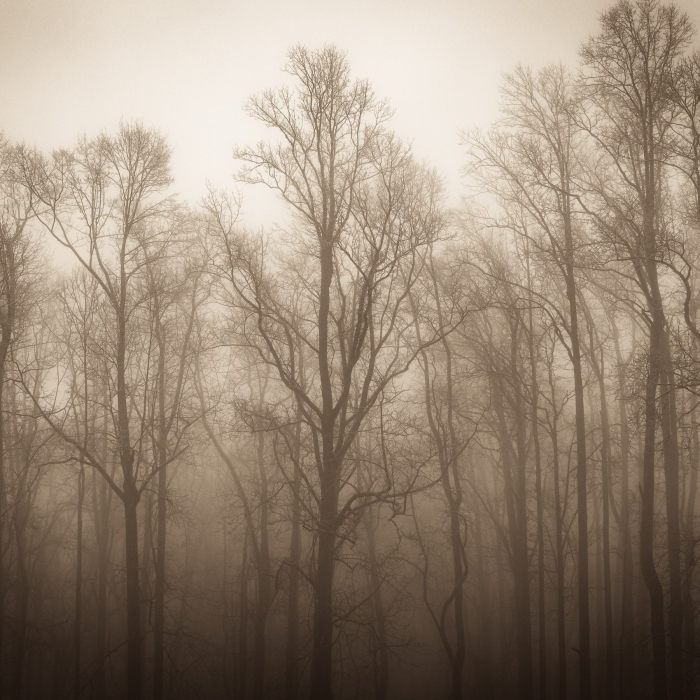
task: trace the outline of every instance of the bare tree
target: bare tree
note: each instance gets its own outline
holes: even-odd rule
[[[74,152],[57,152],[48,162],[36,167],[37,155],[27,152],[23,162],[27,185],[40,205],[36,216],[54,238],[96,282],[107,303],[112,326],[110,355],[106,360],[108,371],[109,410],[112,414],[122,476],[121,485],[114,481],[107,466],[97,453],[84,447],[81,440],[65,430],[61,414],[45,402],[36,402],[42,417],[106,480],[122,502],[124,508],[127,584],[128,657],[127,693],[136,700],[142,696],[142,677],[138,524],[137,508],[141,495],[155,472],[137,460],[143,435],[133,436],[132,406],[136,398],[133,380],[138,381],[138,369],[129,364],[133,354],[129,351],[139,319],[136,310],[142,301],[134,296],[135,281],[144,263],[147,246],[164,249],[168,241],[156,227],[149,227],[149,222],[166,212],[170,200],[154,198],[170,184],[168,164],[170,152],[162,136],[139,125],[123,124],[115,137],[103,135],[93,140],[82,139]],[[142,434],[145,428],[143,420],[136,423]]]
[[[390,113],[384,103],[377,102],[367,82],[350,82],[348,60],[332,46],[312,53],[301,47],[291,50],[287,69],[297,82],[296,90],[267,91],[249,102],[249,113],[281,136],[281,143],[236,150],[236,156],[246,164],[239,175],[244,182],[264,184],[278,192],[293,214],[295,229],[287,244],[301,261],[296,269],[288,265],[288,275],[304,275],[306,300],[302,316],[294,316],[279,286],[270,284],[274,267],[283,262],[271,260],[267,245],[239,234],[228,216],[227,199],[212,193],[207,203],[213,233],[218,239],[216,269],[225,302],[245,309],[260,357],[273,365],[280,380],[299,399],[305,421],[312,431],[316,457],[317,551],[314,578],[314,636],[311,675],[311,698],[332,697],[333,575],[339,533],[348,517],[371,501],[392,498],[394,487],[389,478],[374,494],[361,494],[348,478],[345,458],[362,424],[385,389],[408,368],[418,351],[408,350],[405,340],[413,325],[405,314],[406,298],[421,266],[420,250],[436,237],[443,225],[440,210],[440,193],[436,179],[413,163],[405,147],[383,127]],[[310,379],[307,389],[298,384],[296,337],[306,345],[305,364]],[[349,492],[341,503],[341,491]]]
[[[672,369],[659,267],[669,259],[661,194],[664,186],[664,163],[669,152],[668,132],[675,108],[670,87],[681,53],[690,40],[693,30],[689,18],[672,6],[661,6],[654,0],[642,0],[638,3],[620,2],[601,16],[602,33],[589,39],[580,51],[586,71],[582,85],[589,109],[582,122],[606,165],[594,175],[589,186],[599,196],[606,213],[596,219],[618,256],[630,263],[643,298],[649,331],[648,366],[645,393],[645,429],[640,552],[642,571],[651,601],[651,625],[654,656],[654,698],[666,698],[666,647],[663,594],[653,554],[655,476],[654,471],[657,416],[657,389],[665,384],[670,388],[662,395],[664,444],[670,586],[671,685],[673,698],[683,697],[682,623],[683,607],[681,594],[677,435],[675,431],[675,391],[671,385]]]

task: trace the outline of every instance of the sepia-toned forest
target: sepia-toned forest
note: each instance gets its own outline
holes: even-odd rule
[[[76,137],[74,148],[48,152],[0,137],[0,697],[15,699],[294,699],[675,700],[700,698],[700,188],[700,57],[694,25],[678,7],[653,0],[620,0],[600,16],[597,32],[581,40],[578,65],[514,66],[500,84],[500,116],[486,131],[465,127],[454,139],[463,161],[462,204],[449,208],[441,173],[412,155],[409,135],[392,131],[392,104],[352,71],[351,57],[335,46],[290,48],[279,87],[262,85],[245,107],[248,118],[266,128],[267,139],[235,148],[232,189],[210,188],[202,202],[175,196],[168,136],[138,121],[124,121],[116,131]],[[257,230],[245,227],[246,191],[270,189],[284,214],[277,227]]]

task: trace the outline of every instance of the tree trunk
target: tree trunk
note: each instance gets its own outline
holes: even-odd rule
[[[464,609],[464,586],[468,573],[468,567],[465,551],[467,542],[466,519],[464,537],[461,531],[461,510],[463,499],[463,493],[459,466],[461,449],[458,443],[454,424],[453,363],[452,351],[447,335],[442,335],[442,344],[445,355],[445,384],[447,419],[447,446],[444,439],[438,441],[443,443],[442,483],[448,503],[450,516],[450,540],[452,552],[454,585],[454,616],[456,643],[452,660],[452,700],[461,700],[462,695],[463,673],[466,651]],[[429,262],[438,320],[438,327],[444,331],[446,326],[442,310],[442,305],[437,273],[434,268],[431,249]],[[429,400],[429,380],[426,374],[426,401]],[[437,439],[439,433],[431,418],[431,427]],[[414,314],[417,324],[417,315],[414,309]],[[450,473],[453,479],[450,485]]]
[[[26,652],[28,613],[30,590],[30,582],[27,555],[26,529],[29,510],[28,476],[30,455],[28,446],[23,440],[26,424],[19,428],[18,420],[28,420],[18,418],[25,412],[18,410],[14,385],[11,385],[10,401],[13,418],[12,425],[12,443],[16,448],[9,453],[16,477],[15,501],[13,509],[12,526],[15,538],[17,577],[15,584],[15,648],[12,678],[13,697],[18,699],[23,697],[23,687]]]
[[[157,518],[157,540],[155,570],[154,640],[154,700],[161,700],[164,692],[164,656],[165,584],[165,569],[167,518],[167,468],[164,455],[160,459],[158,479]],[[159,448],[159,455],[162,454]]]
[[[363,510],[362,516],[367,536],[370,582],[372,593],[372,606],[374,618],[376,625],[376,641],[379,660],[375,680],[375,700],[385,700],[388,692],[389,672],[389,660],[385,618],[381,590],[381,580],[379,574],[376,550],[375,521],[373,508],[369,507]]]
[[[266,622],[271,600],[271,575],[268,534],[268,504],[267,481],[264,452],[265,442],[265,434],[262,426],[259,422],[257,437],[258,446],[257,453],[258,466],[261,483],[260,514],[260,521],[259,525],[260,535],[259,559],[257,563],[257,599],[255,619],[254,638],[253,690],[256,700],[264,698],[265,694],[265,675],[266,647],[265,632]],[[264,390],[260,397],[260,409],[262,409],[264,397]]]
[[[164,689],[164,661],[165,573],[167,510],[167,426],[165,400],[165,346],[160,316],[156,320],[159,351],[158,368],[158,436],[157,445],[158,467],[157,524],[157,537],[155,571],[154,647],[154,669],[153,692],[154,700],[162,700]]]
[[[15,597],[16,601],[15,608],[15,622],[16,626],[14,663],[12,680],[13,696],[18,700],[23,697],[23,681],[26,652],[27,624],[30,588],[29,574],[26,559],[25,525],[26,521],[26,506],[21,503],[15,503],[15,509],[14,528],[15,532],[17,568],[18,572]]]
[[[522,700],[530,700],[533,696],[532,651],[532,642],[530,612],[529,569],[526,534],[521,526],[515,504],[515,487],[513,482],[511,461],[512,439],[506,424],[502,390],[503,377],[496,377],[494,383],[494,405],[499,425],[499,441],[504,480],[504,485],[509,535],[512,553],[511,564],[513,571],[515,606],[516,639],[518,662],[518,697]]]
[[[248,557],[248,539],[250,535],[248,525],[246,525],[240,571],[240,590],[239,613],[239,644],[237,665],[238,669],[238,696],[241,700],[245,700],[247,691],[247,683],[248,655],[247,651],[248,623],[248,575],[247,571]]]
[[[0,254],[5,275],[4,284],[5,297],[3,306],[5,312],[0,319],[0,694],[2,694],[3,686],[5,627],[4,603],[7,586],[5,564],[3,557],[5,549],[5,516],[7,510],[6,478],[4,393],[8,353],[12,340],[16,315],[16,290],[15,241],[4,236],[0,246]],[[8,532],[7,538],[12,538]]]
[[[695,568],[695,550],[694,527],[695,508],[698,486],[698,472],[700,461],[700,442],[698,438],[698,427],[696,417],[696,409],[691,410],[691,447],[689,459],[691,473],[685,512],[684,533],[685,555],[685,568],[683,584],[684,608],[684,649],[685,655],[686,694],[689,699],[694,700],[695,696],[696,680],[695,676],[696,668],[695,616],[692,595],[693,572]]]
[[[591,365],[599,385],[600,414],[602,438],[601,445],[601,481],[602,503],[602,557],[604,605],[605,690],[605,698],[613,698],[615,681],[612,610],[612,591],[610,549],[610,452],[611,439],[605,380],[605,358],[603,345],[600,349],[600,363],[596,358],[594,339],[595,332],[592,319],[590,319],[591,333],[590,355]]]
[[[661,356],[664,325],[663,313],[656,310],[652,318],[649,337],[649,363],[645,389],[645,422],[641,506],[640,541],[640,562],[643,578],[649,594],[651,618],[651,633],[653,660],[653,700],[666,700],[666,639],[664,613],[664,593],[657,573],[653,555],[654,547],[655,442],[656,436],[656,395],[660,374]]]
[[[539,700],[545,700],[547,693],[547,670],[545,589],[544,523],[544,508],[543,504],[541,452],[539,436],[539,413],[538,409],[539,391],[534,336],[532,287],[530,272],[530,259],[528,242],[526,262],[529,298],[528,311],[528,348],[530,364],[531,382],[531,427],[535,456],[535,475],[538,561],[538,651],[539,673]]]
[[[127,691],[129,700],[140,700],[142,691],[140,601],[139,560],[138,531],[138,495],[133,484],[125,484],[123,504],[125,517],[125,540],[127,607],[127,658],[128,662],[127,679]]]
[[[77,525],[76,542],[76,577],[75,600],[74,640],[74,684],[73,693],[75,700],[80,697],[81,670],[81,633],[82,611],[82,593],[83,527],[83,507],[85,484],[85,475],[84,466],[81,462],[78,483]]]
[[[548,371],[552,407],[551,430],[555,511],[557,598],[557,632],[558,664],[557,693],[559,700],[565,700],[567,695],[566,631],[566,617],[564,579],[565,571],[564,532],[563,512],[560,489],[560,473],[558,435],[558,415],[556,397],[556,391],[551,362]]]
[[[475,696],[485,700],[493,700],[494,696],[493,661],[493,622],[492,618],[493,606],[493,583],[489,578],[484,566],[484,552],[487,545],[484,541],[484,537],[481,512],[473,497],[472,501],[474,517],[474,524],[472,528],[474,545],[477,563],[477,576],[479,596],[478,616],[479,626],[479,643],[477,648],[473,650],[475,658],[473,666],[476,681]],[[497,588],[500,584],[500,570]]]
[[[149,685],[149,673],[152,668],[152,658],[150,654],[150,648],[153,606],[152,570],[154,547],[153,518],[153,489],[148,489],[145,493],[145,497],[140,499],[142,528],[143,536],[142,545],[140,549],[140,566],[139,570],[140,588],[140,623],[142,627],[141,653],[142,687],[147,689]]]
[[[4,611],[5,593],[7,586],[4,558],[5,546],[5,514],[7,510],[6,481],[5,438],[5,417],[4,396],[5,374],[5,363],[7,352],[7,343],[4,342],[5,332],[3,327],[2,339],[0,339],[0,613]],[[4,614],[0,614],[0,696],[4,687],[5,653],[4,639],[5,635],[5,625]]]
[[[682,700],[684,693],[683,660],[683,609],[681,567],[680,510],[679,479],[680,469],[678,443],[678,425],[675,380],[668,332],[664,332],[662,341],[663,367],[660,377],[661,420],[663,443],[669,573],[669,614],[671,689],[672,700]]]
[[[335,453],[335,415],[329,356],[330,352],[329,339],[330,289],[334,274],[333,251],[333,232],[329,231],[321,237],[319,254],[320,270],[318,325],[318,369],[322,397],[321,434],[320,494],[317,553],[316,562],[317,566],[314,595],[314,634],[311,665],[310,700],[332,700],[333,599],[334,562],[340,477],[342,462]]]
[[[515,567],[518,571],[515,581],[515,594],[516,616],[519,644],[519,674],[521,689],[521,697],[524,699],[533,697],[532,642],[529,563],[526,478],[527,474],[526,415],[519,374],[517,344],[519,320],[511,330],[511,360],[510,375],[515,394],[513,403],[518,464],[518,469],[515,482],[517,534],[513,549],[514,553]]]
[[[332,659],[333,625],[332,590],[333,584],[335,545],[336,539],[335,520],[337,516],[338,489],[336,471],[332,460],[324,460],[325,464],[321,482],[320,520],[318,538],[314,617],[314,633],[310,700],[332,700]]]
[[[620,668],[619,679],[621,700],[633,700],[637,697],[636,688],[637,681],[634,624],[634,566],[631,533],[629,493],[629,459],[631,444],[627,412],[626,385],[626,366],[622,358],[619,339],[619,333],[614,316],[609,315],[615,348],[617,377],[619,386],[618,407],[620,430],[620,451],[619,455],[620,475],[620,524],[622,539],[622,582],[621,605],[620,654]]]
[[[109,565],[110,547],[109,527],[112,491],[108,489],[108,485],[104,478],[93,472],[92,483],[93,514],[97,555],[96,621],[95,652],[96,666],[93,683],[96,700],[103,700],[106,696],[107,619],[107,574]],[[107,433],[109,417],[106,401],[103,410],[103,435],[101,451],[102,463],[108,465],[108,452]]]
[[[301,440],[302,418],[301,407],[297,404],[296,423],[293,452],[294,473],[292,487],[292,510],[291,515],[292,527],[290,547],[289,580],[285,675],[285,700],[296,700],[298,694],[299,666],[299,569],[301,558],[301,468],[300,462],[301,454]]]
[[[580,700],[590,700],[591,696],[590,627],[589,600],[588,526],[587,503],[587,490],[588,486],[587,471],[586,438],[584,403],[584,387],[578,327],[576,292],[573,280],[573,264],[566,282],[570,308],[570,328],[571,356],[574,378],[577,470],[576,474],[577,496],[578,544],[578,599],[579,645],[579,686]]]

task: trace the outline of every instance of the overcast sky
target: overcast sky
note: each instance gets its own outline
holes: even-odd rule
[[[497,114],[499,76],[521,62],[536,67],[559,60],[574,67],[579,43],[597,29],[599,12],[612,3],[601,0],[293,0],[282,2],[245,0],[0,0],[0,129],[12,140],[23,140],[45,149],[72,145],[79,134],[115,130],[120,119],[138,119],[165,132],[174,150],[173,168],[179,193],[195,201],[201,196],[206,178],[221,186],[233,186],[232,146],[258,140],[263,133],[242,111],[248,96],[285,80],[281,71],[288,48],[299,42],[313,49],[330,42],[347,52],[355,76],[370,79],[378,95],[387,98],[396,110],[394,127],[403,138],[412,142],[416,154],[438,168],[447,182],[452,204],[458,200],[463,152],[458,143],[457,130],[487,125]],[[264,197],[244,192],[246,219],[252,225],[270,223]],[[680,0],[679,4],[700,27],[700,0]]]

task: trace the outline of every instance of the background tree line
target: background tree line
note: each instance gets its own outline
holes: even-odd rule
[[[515,67],[501,85],[501,116],[488,131],[463,131],[465,200],[458,212],[447,209],[442,181],[391,128],[392,111],[366,81],[352,79],[348,58],[335,47],[290,49],[289,85],[252,96],[246,112],[270,130],[271,140],[235,149],[240,184],[268,186],[287,207],[285,227],[270,233],[243,227],[241,194],[210,188],[203,201],[189,204],[171,193],[170,147],[163,135],[136,122],[49,154],[0,140],[0,694],[12,698],[428,698],[700,698],[697,570],[700,350],[700,58],[689,19],[671,4],[621,1],[601,15],[599,31],[581,45],[579,66]]]

